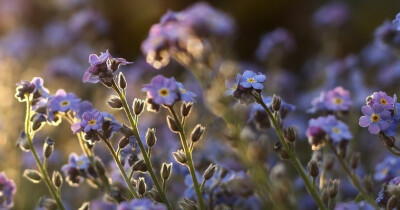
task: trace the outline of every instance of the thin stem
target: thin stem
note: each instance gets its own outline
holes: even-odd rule
[[[134,136],[135,136],[147,167],[148,171],[157,190],[164,204],[167,206],[168,210],[172,210],[172,207],[165,194],[155,174],[149,157],[139,134],[138,127],[137,129],[138,116],[135,116],[135,120],[126,99],[125,94],[122,93],[118,87],[113,79],[112,84],[112,88],[118,95],[119,96],[123,106],[124,110],[133,130]]]
[[[177,116],[176,112],[175,111],[172,106],[168,106],[168,108],[174,119],[178,125],[179,134],[182,146],[183,146],[187,159],[187,163],[186,164],[189,169],[193,182],[194,187],[200,208],[201,210],[205,210],[205,206],[202,195],[197,178],[194,166],[192,157],[192,153],[189,148],[186,137],[186,134],[183,127],[182,128],[182,123]]]
[[[206,181],[204,178],[200,186],[201,193],[202,192],[203,192]]]
[[[280,141],[284,147],[287,152],[292,163],[300,175],[304,182],[309,193],[311,194],[319,209],[323,210],[327,209],[318,194],[316,190],[313,186],[308,177],[302,165],[295,155],[293,151],[288,144],[284,138],[283,133],[276,119],[264,102],[260,94],[256,94],[258,95],[253,95],[256,101],[263,107],[271,121],[280,140]]]
[[[112,145],[109,141],[108,139],[103,136],[100,136],[105,143],[113,158],[118,167],[119,171],[123,178],[130,191],[134,198],[139,198],[139,196],[135,190],[132,184],[128,178],[121,163],[116,155],[115,151]]]
[[[375,203],[375,200],[369,196],[369,194],[365,191],[361,185],[357,176],[355,175],[357,174],[352,173],[348,166],[343,159],[337,152],[336,149],[331,142],[329,142],[327,143],[334,154],[343,168],[350,179],[354,187],[355,186],[363,196],[372,206],[377,207]]]
[[[333,200],[334,199],[330,198],[328,200],[328,210],[333,210]]]
[[[165,193],[166,187],[166,181],[168,181],[163,179],[162,182],[162,188]]]
[[[33,144],[33,133],[31,133],[31,127],[30,123],[31,113],[31,103],[28,95],[25,96],[26,102],[26,110],[25,127],[25,131],[27,138],[29,147],[31,150],[37,164],[38,168],[39,168],[48,189],[49,189],[50,193],[55,200],[59,209],[63,210],[65,209],[62,203],[61,199],[58,194],[57,191],[51,181],[47,172],[47,171],[41,162],[41,161]]]

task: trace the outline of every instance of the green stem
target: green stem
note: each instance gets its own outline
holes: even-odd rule
[[[204,178],[200,186],[200,191],[203,192],[206,181]]]
[[[137,126],[137,116],[136,116],[134,121],[134,118],[132,114],[126,99],[125,94],[122,93],[116,84],[114,80],[112,82],[112,88],[118,95],[123,105],[124,110],[133,130],[135,136],[147,167],[148,171],[157,190],[163,202],[167,207],[170,210],[172,210],[172,207],[165,194],[155,174],[149,157],[141,139]]]
[[[39,157],[35,148],[33,144],[33,133],[31,133],[30,121],[31,115],[31,103],[28,95],[25,96],[26,102],[26,109],[25,128],[25,132],[27,137],[28,143],[36,162],[38,167],[39,168],[45,182],[50,192],[50,193],[55,200],[59,209],[63,210],[65,209],[62,203],[61,199],[58,194],[57,191],[54,186],[50,180],[49,176]]]
[[[330,198],[328,200],[328,210],[333,210],[333,200],[334,199]]]
[[[189,148],[187,141],[185,132],[181,122],[177,116],[176,112],[175,111],[172,106],[168,106],[168,108],[174,119],[178,125],[180,140],[185,152],[185,154],[187,158],[187,163],[186,163],[188,167],[193,181],[194,189],[195,189],[199,205],[201,210],[205,210],[205,205],[204,203],[202,194],[200,189],[195,170],[192,157],[192,153]]]
[[[139,198],[139,196],[135,190],[132,184],[128,178],[121,163],[116,155],[115,151],[112,145],[108,139],[103,136],[100,136],[105,143],[113,158],[118,167],[119,170],[125,182],[134,198]]]
[[[166,187],[166,181],[168,181],[163,179],[162,182],[162,188],[165,193]]]
[[[352,173],[350,169],[341,156],[337,153],[336,148],[331,144],[333,143],[329,142],[327,143],[336,157],[350,179],[353,185],[354,186],[355,186],[366,200],[373,206],[377,208],[377,205],[375,204],[375,200],[365,191],[361,185],[357,176],[353,173]]]
[[[327,209],[326,208],[313,185],[310,181],[302,165],[295,155],[293,150],[288,144],[284,138],[283,133],[276,119],[264,102],[260,94],[256,94],[258,95],[253,95],[256,101],[263,107],[271,121],[280,140],[280,141],[284,147],[287,152],[292,163],[300,175],[304,182],[308,191],[311,195],[316,203],[319,209],[323,210]]]

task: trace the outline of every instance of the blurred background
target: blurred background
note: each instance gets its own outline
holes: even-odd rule
[[[15,84],[21,80],[30,80],[36,76],[44,78],[45,84],[53,94],[61,88],[93,103],[96,108],[111,112],[121,119],[120,113],[113,112],[106,106],[105,99],[109,94],[108,90],[100,85],[83,84],[81,80],[85,70],[89,67],[88,56],[93,53],[98,54],[109,49],[113,56],[125,58],[136,63],[121,69],[128,77],[130,101],[135,97],[144,98],[145,94],[140,91],[142,85],[148,83],[151,77],[158,73],[176,77],[186,81],[194,81],[193,76],[184,71],[183,67],[174,62],[167,66],[168,70],[157,70],[146,63],[141,50],[141,43],[147,38],[151,26],[159,22],[161,17],[169,10],[180,11],[197,2],[186,0],[154,0],[140,1],[118,0],[113,1],[75,0],[0,0],[0,171],[4,171],[8,177],[14,179],[18,187],[15,202],[15,209],[32,209],[37,203],[40,196],[47,193],[45,186],[34,185],[22,178],[22,170],[35,167],[31,154],[22,152],[15,144],[23,127],[24,106],[14,98]],[[398,92],[400,86],[396,80],[400,78],[400,66],[390,66],[400,59],[391,57],[393,53],[374,54],[374,31],[386,20],[392,21],[400,9],[400,2],[396,0],[357,0],[341,1],[345,8],[343,21],[336,26],[317,21],[329,16],[329,12],[315,12],[332,1],[312,0],[295,1],[289,0],[270,1],[247,0],[229,0],[225,1],[207,1],[215,8],[231,16],[235,23],[235,31],[230,38],[229,51],[226,55],[226,59],[235,60],[242,67],[252,67],[267,74],[272,84],[268,93],[280,93],[283,99],[297,106],[300,114],[287,123],[297,123],[300,129],[305,128],[308,118],[301,113],[311,106],[310,99],[318,96],[321,90],[332,87],[326,67],[337,61],[342,63],[352,55],[358,58],[357,72],[364,76],[362,80],[352,80],[353,86],[344,84],[350,90],[363,86],[364,93],[354,92],[357,101],[363,101],[370,91],[385,88],[390,95]],[[256,57],[256,52],[264,34],[273,31],[278,28],[284,28],[290,33],[294,43],[291,49],[279,63],[279,67]],[[79,149],[67,123],[62,123],[60,130],[50,126],[45,127],[36,137],[37,146],[41,149],[45,137],[50,136],[56,140],[56,148],[63,151],[54,156],[50,167],[56,169],[66,162],[70,151],[79,153]],[[94,191],[87,187],[85,191],[65,198],[76,202],[71,204],[71,208],[75,208],[85,200],[97,198]],[[167,129],[161,123],[157,124],[155,115],[146,113],[143,119],[143,130],[148,126],[159,126],[160,133]],[[192,89],[201,97],[198,83],[191,83],[186,89]],[[354,123],[359,119],[359,103],[355,103]],[[195,113],[194,122],[208,121],[212,124],[212,119],[203,119]],[[367,63],[375,58],[384,64],[374,65]],[[390,75],[391,83],[385,78],[375,77],[383,74]],[[162,136],[166,138],[177,138],[165,131]],[[282,76],[277,69],[285,69],[285,74]],[[68,186],[64,194],[74,190]],[[296,78],[289,81],[289,85],[284,78]],[[357,130],[357,123],[349,126]],[[304,154],[306,162],[310,154]],[[305,141],[302,147],[309,147]],[[374,166],[366,166],[367,170]]]

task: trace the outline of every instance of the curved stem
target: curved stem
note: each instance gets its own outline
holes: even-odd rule
[[[161,186],[154,172],[153,167],[150,160],[149,155],[146,150],[141,139],[137,126],[137,115],[134,120],[134,118],[132,114],[126,99],[125,94],[123,94],[117,86],[114,80],[112,82],[112,88],[118,95],[123,105],[124,110],[133,130],[134,134],[135,137],[137,141],[147,167],[148,171],[157,190],[163,202],[167,207],[170,210],[172,210],[172,207],[166,196],[164,191]]]
[[[362,195],[372,206],[377,207],[375,203],[375,200],[365,191],[361,185],[357,176],[353,173],[352,173],[350,169],[343,159],[337,152],[335,147],[333,146],[331,142],[329,142],[327,143],[336,157],[350,179],[354,187],[355,186],[357,188]]]
[[[303,180],[308,191],[311,195],[316,203],[319,209],[324,210],[326,210],[326,208],[313,185],[310,181],[302,165],[295,155],[292,149],[288,144],[284,138],[283,133],[276,119],[264,102],[260,94],[256,94],[258,95],[253,95],[257,103],[258,103],[263,107],[271,121],[280,140],[285,149],[286,150],[293,165],[296,169],[300,175]]]
[[[203,199],[203,198],[199,184],[197,178],[193,162],[192,153],[189,148],[187,141],[185,132],[182,126],[182,124],[172,106],[168,106],[168,108],[174,119],[178,125],[180,140],[185,152],[185,154],[187,158],[187,162],[186,164],[189,169],[193,181],[194,189],[195,189],[199,205],[201,210],[205,210],[205,205]]]
[[[113,158],[118,167],[119,171],[123,178],[130,191],[134,198],[139,198],[139,196],[128,178],[121,163],[116,155],[115,151],[112,145],[109,141],[108,139],[103,136],[100,136],[105,143]]]
[[[31,103],[28,95],[25,96],[26,102],[26,110],[25,127],[25,131],[27,138],[28,144],[31,150],[36,162],[39,169],[48,188],[50,192],[50,193],[55,200],[59,209],[63,210],[65,209],[62,203],[61,199],[58,194],[57,191],[54,186],[50,180],[49,176],[39,157],[35,148],[33,144],[33,139],[32,139],[34,134],[32,133],[31,132],[30,120],[31,116]]]

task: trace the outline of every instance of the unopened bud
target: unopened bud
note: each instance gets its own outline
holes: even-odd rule
[[[124,124],[123,125],[123,126],[120,130],[123,135],[128,138],[134,135],[134,131],[129,127]]]
[[[121,89],[125,89],[127,87],[127,83],[124,75],[121,71],[119,74],[119,86]]]
[[[327,203],[329,201],[329,197],[327,191],[328,190],[323,189],[321,193],[321,200],[325,203]]]
[[[30,148],[28,142],[26,134],[24,131],[21,131],[20,135],[17,141],[17,146],[20,147],[21,150],[25,152],[29,152]]]
[[[363,178],[363,183],[367,191],[371,193],[373,190],[373,183],[371,175],[368,175]]]
[[[141,176],[138,180],[138,190],[137,190],[139,195],[143,196],[146,192],[146,188],[147,188],[145,181],[146,180],[142,177]]]
[[[384,133],[382,132],[378,134],[379,137],[382,142],[386,147],[390,148],[394,147],[395,143],[395,138],[393,137],[388,136]]]
[[[45,141],[45,143],[43,147],[43,155],[46,159],[50,157],[53,152],[54,148],[54,140],[50,139],[52,138],[47,137]]]
[[[23,174],[24,177],[33,183],[38,183],[42,180],[42,176],[41,175],[38,171],[34,170],[26,169]]]
[[[279,110],[281,106],[281,100],[279,96],[276,96],[274,93],[272,100],[272,110],[276,112],[279,111]]]
[[[52,181],[54,185],[58,188],[60,188],[61,187],[63,183],[63,179],[61,175],[58,171],[54,171],[52,175]]]
[[[219,167],[220,169],[219,175],[220,179],[223,179],[228,173],[229,172],[228,169],[227,169],[224,167]]]
[[[184,198],[184,200],[180,202],[179,201],[179,205],[181,209],[190,210],[197,210],[198,208],[196,202],[190,200],[186,198]]]
[[[147,170],[147,166],[144,160],[142,159],[141,159],[137,161],[132,165],[132,170],[135,171],[146,172]]]
[[[119,142],[118,147],[121,149],[125,148],[130,142],[129,143],[129,138],[125,137],[122,137],[120,141]]]
[[[35,114],[32,118],[32,130],[35,131],[39,130],[42,126],[46,120],[46,118],[41,114]]]
[[[189,103],[183,103],[181,107],[181,115],[184,117],[188,117],[190,115],[192,107],[193,107],[193,103],[191,102]]]
[[[144,109],[145,101],[140,99],[135,98],[133,104],[133,109],[136,116],[138,116],[142,113]]]
[[[399,197],[396,195],[392,195],[394,196],[391,196],[387,203],[386,209],[390,210],[395,209],[396,205],[397,206],[399,202]]]
[[[161,169],[161,175],[163,180],[168,180],[171,174],[172,170],[172,163],[166,164],[168,163],[163,163]]]
[[[204,173],[203,178],[206,180],[212,179],[211,178],[214,174],[217,168],[217,165],[213,164],[210,164]]]
[[[191,138],[192,142],[197,142],[202,136],[205,130],[205,127],[204,127],[199,124],[197,124],[195,128],[193,130],[191,134]]]
[[[119,109],[123,108],[123,105],[121,99],[115,96],[112,96],[107,102],[107,103],[111,108],[115,109]]]
[[[95,162],[95,166],[97,171],[100,175],[104,175],[105,173],[105,167],[103,163],[100,159],[96,158]]]
[[[315,160],[311,160],[308,165],[308,171],[311,177],[312,176],[314,178],[318,176],[319,174],[319,169],[316,161]]]
[[[168,115],[167,118],[168,127],[169,127],[172,132],[178,133],[179,131],[179,127],[177,123],[172,117]]]
[[[118,188],[113,188],[113,191],[112,189],[109,195],[110,198],[118,203],[119,203],[126,200],[123,196],[121,192]]]
[[[285,139],[289,142],[294,142],[296,139],[296,133],[294,128],[293,127],[289,127],[286,129],[284,129],[284,135]]]
[[[42,197],[41,199],[40,197],[39,203],[39,207],[40,207],[47,210],[57,210],[58,208],[56,201],[52,199]]]
[[[340,183],[338,179],[334,179],[336,180],[329,180],[329,181],[327,189],[328,196],[332,199],[335,198],[338,192],[339,183]]]
[[[161,203],[163,202],[160,195],[159,194],[157,190],[153,188],[154,189],[152,189],[147,192],[147,196],[148,194],[150,198],[155,201]]]
[[[354,153],[353,153],[350,160],[350,164],[352,168],[353,169],[355,170],[358,166],[360,157],[360,153],[358,152]]]
[[[173,152],[173,155],[176,161],[181,164],[184,165],[185,165],[187,161],[187,157],[186,156],[183,152],[182,150],[178,150],[177,152]]]
[[[282,160],[289,159],[289,156],[286,150],[285,150],[280,142],[276,142],[274,145],[273,149],[279,156]]]
[[[155,133],[155,129],[153,128],[148,128],[148,130],[147,130],[145,138],[146,138],[146,143],[148,147],[153,147],[155,144],[157,140]]]

